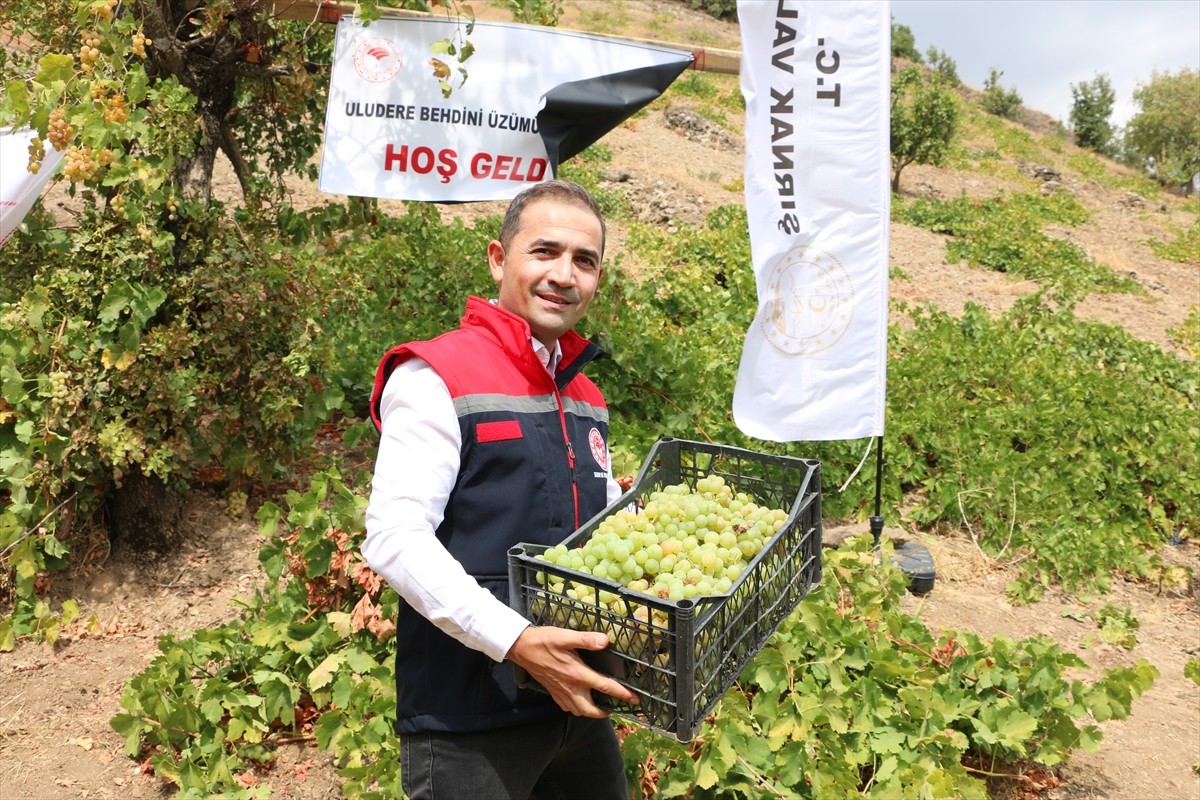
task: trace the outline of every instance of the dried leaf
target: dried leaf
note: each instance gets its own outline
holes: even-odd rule
[[[384,642],[394,637],[396,632],[396,626],[393,620],[389,618],[379,617],[368,623],[368,629],[376,638],[379,642]]]
[[[360,562],[354,571],[353,576],[354,582],[372,596],[377,594],[382,584],[382,579],[364,562]]]
[[[438,59],[434,58],[430,59],[429,64],[432,68],[434,77],[443,80],[449,77],[451,73],[450,67],[445,63]]]
[[[380,614],[377,606],[375,606],[369,595],[364,594],[351,612],[351,625],[352,631],[356,632],[365,628],[369,628],[372,621],[380,619]]]

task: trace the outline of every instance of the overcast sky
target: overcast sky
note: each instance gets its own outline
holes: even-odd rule
[[[893,22],[908,26],[923,57],[931,45],[946,53],[955,61],[960,80],[981,90],[993,65],[1003,71],[999,84],[1006,89],[1015,88],[1026,107],[1047,113],[1068,126],[1072,102],[1071,85],[1090,81],[1099,73],[1107,73],[1116,95],[1112,123],[1123,126],[1137,110],[1132,98],[1134,88],[1149,81],[1153,71],[1176,73],[1185,67],[1200,69],[1200,0],[890,0]]]

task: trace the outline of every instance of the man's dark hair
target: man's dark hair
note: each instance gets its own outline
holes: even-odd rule
[[[521,224],[521,217],[526,207],[538,201],[548,200],[561,202],[587,210],[594,214],[600,223],[602,236],[601,243],[601,256],[603,255],[606,237],[606,225],[599,206],[587,190],[573,182],[557,180],[552,180],[535,184],[519,193],[511,202],[508,208],[500,231],[499,240],[506,249],[519,231]]]

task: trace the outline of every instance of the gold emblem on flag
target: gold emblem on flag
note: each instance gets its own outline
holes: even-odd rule
[[[841,340],[850,325],[854,311],[855,288],[845,268],[834,255],[802,243],[777,257],[767,270],[760,319],[763,334],[772,347],[787,355],[814,355],[828,350]]]

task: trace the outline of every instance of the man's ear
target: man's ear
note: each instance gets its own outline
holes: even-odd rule
[[[505,251],[503,245],[497,240],[493,240],[489,243],[487,252],[490,272],[494,280],[498,283],[502,280],[503,276],[505,257]]]

